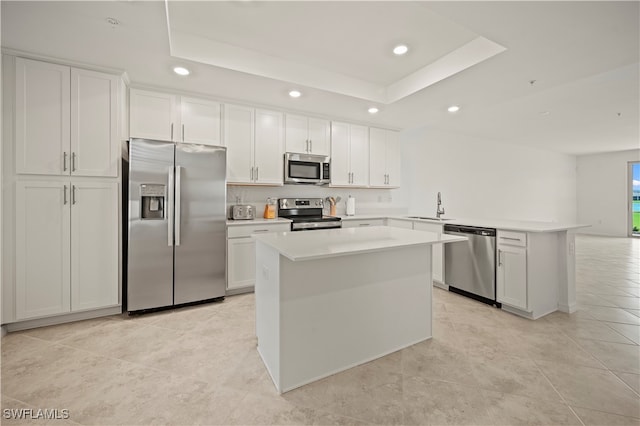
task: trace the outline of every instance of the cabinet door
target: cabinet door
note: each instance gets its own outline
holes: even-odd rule
[[[502,303],[524,310],[528,310],[527,297],[526,252],[526,248],[522,247],[504,246],[498,246],[497,290],[497,300]]]
[[[331,184],[335,186],[349,186],[351,183],[351,172],[349,162],[349,125],[346,123],[334,122],[331,123]]]
[[[364,126],[354,125],[350,125],[350,148],[349,159],[352,176],[352,184],[356,186],[368,186],[369,182],[369,147],[368,128]]]
[[[307,153],[309,148],[308,139],[309,141],[308,128],[308,121],[307,117],[286,114],[285,119],[285,137],[286,151],[288,152]]]
[[[228,256],[227,281],[227,290],[236,289],[255,285],[255,241],[251,238],[234,238],[227,241]]]
[[[170,94],[153,92],[134,89],[130,89],[130,134],[131,138],[138,138],[167,141],[173,141],[178,139],[178,130],[179,124],[177,118],[177,96]]]
[[[15,139],[16,173],[27,174],[69,175],[70,116],[70,68],[44,62],[16,58],[16,82]]]
[[[119,151],[117,122],[118,106],[118,77],[102,73],[84,70],[71,69],[71,174],[81,176],[94,176],[117,177],[117,168]]]
[[[370,179],[369,183],[370,186],[381,187],[386,187],[386,130],[375,128],[369,128],[369,135],[370,169],[369,173]]]
[[[254,148],[255,174],[254,178],[257,183],[279,185],[283,185],[283,177],[284,173],[283,168],[284,146],[282,125],[283,121],[283,116],[281,113],[264,110],[255,110],[255,139]]]
[[[72,182],[71,191],[71,310],[76,311],[118,305],[118,188],[116,182]]]
[[[398,132],[386,130],[386,162],[387,186],[394,187],[400,187],[401,183],[401,150]]]
[[[413,222],[404,220],[401,220],[390,218],[388,219],[387,220],[387,226],[400,228],[409,229],[413,229]]]
[[[229,183],[250,183],[253,181],[254,169],[253,165],[252,146],[254,139],[254,109],[248,107],[232,105],[225,105],[225,121],[224,129],[225,135],[224,140],[227,147],[227,179]]]
[[[16,186],[16,244],[15,248],[16,270],[16,319],[20,320],[70,312],[70,230],[69,185],[59,182],[37,181],[17,181]]]
[[[432,248],[432,270],[433,280],[444,283],[444,270],[443,266],[444,256],[444,249],[442,244],[435,244],[431,246]],[[443,226],[441,225],[423,222],[414,222],[413,229],[421,231],[432,232],[439,236],[442,235],[443,230]]]
[[[220,115],[221,107],[219,103],[208,100],[184,97],[181,97],[181,134],[178,138],[179,141],[185,142],[209,145],[221,145],[220,122]]]
[[[310,143],[309,148],[309,152],[319,155],[329,155],[330,151],[330,123],[328,120],[313,118],[308,118],[308,136]]]

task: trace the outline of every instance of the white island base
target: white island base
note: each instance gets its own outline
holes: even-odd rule
[[[256,237],[256,327],[259,352],[277,389],[281,393],[388,354],[432,337],[431,244],[444,241],[433,233],[428,243],[424,233],[390,228],[374,228],[360,229],[266,234]],[[323,253],[296,256],[292,253],[306,238],[320,240],[325,235],[332,239],[331,247],[323,246]],[[413,243],[406,245],[398,244],[398,235],[413,238]],[[367,238],[373,241],[376,248],[372,250]],[[421,236],[424,242],[417,242]]]

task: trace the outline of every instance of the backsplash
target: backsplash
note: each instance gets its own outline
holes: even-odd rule
[[[256,209],[256,216],[262,217],[267,198],[324,198],[328,197],[341,198],[337,205],[337,214],[341,216],[346,213],[346,201],[349,195],[356,199],[356,215],[386,214],[391,215],[401,215],[406,214],[408,210],[403,188],[392,189],[342,188],[334,188],[326,186],[300,185],[287,185],[280,187],[227,185],[227,207],[237,204],[247,204],[254,205]],[[324,214],[329,214],[329,203],[325,202]]]

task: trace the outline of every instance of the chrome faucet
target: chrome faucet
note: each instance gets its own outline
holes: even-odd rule
[[[437,206],[436,217],[439,219],[441,215],[444,215],[445,213],[445,209],[442,207],[441,194],[439,191],[437,194]]]

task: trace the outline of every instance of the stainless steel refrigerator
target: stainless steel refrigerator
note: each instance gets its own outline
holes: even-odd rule
[[[225,297],[226,239],[226,149],[222,147],[133,139],[126,143],[123,152],[123,198],[128,201],[125,226],[125,255],[124,300],[127,312],[139,311]]]

